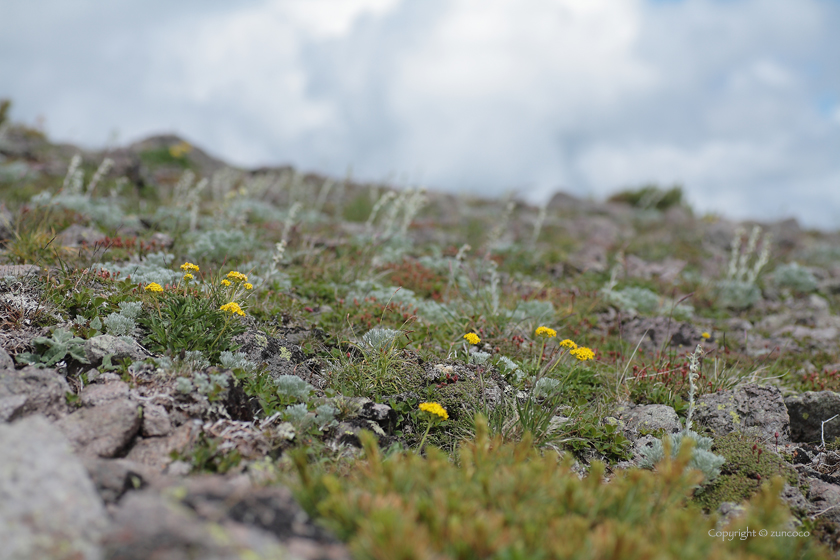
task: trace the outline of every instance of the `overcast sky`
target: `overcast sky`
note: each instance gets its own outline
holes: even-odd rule
[[[840,229],[840,0],[250,0],[237,2],[217,0],[0,0],[0,96],[13,98],[13,119],[34,125],[40,116],[50,137],[98,148],[117,139],[120,145],[154,133],[173,132],[237,165],[283,164],[343,176],[350,164],[356,177],[456,191],[501,194],[513,190],[530,202],[544,202],[558,188],[577,195],[598,197],[647,182],[682,183],[693,206],[700,211],[761,219],[795,216],[806,226]]]

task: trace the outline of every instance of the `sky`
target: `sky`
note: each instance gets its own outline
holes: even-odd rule
[[[806,227],[840,229],[840,0],[179,0],[0,0],[0,96],[13,99],[12,119],[44,128],[51,138],[93,148],[125,144],[155,133],[176,133],[230,163],[246,167],[291,164],[301,169],[344,177],[350,167],[356,179],[483,195],[515,195],[531,203],[543,203],[557,190],[593,199],[652,182],[667,186],[679,183],[697,212],[768,221],[795,216]]]

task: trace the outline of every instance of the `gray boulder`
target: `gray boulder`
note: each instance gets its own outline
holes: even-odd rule
[[[779,434],[778,443],[790,443],[790,420],[780,390],[774,386],[761,386],[754,384],[747,384],[731,390],[704,395],[697,399],[697,410],[692,418],[699,424],[707,427],[716,433],[722,435],[735,431],[743,431],[749,428],[756,430],[768,441],[775,441],[775,433]]]
[[[53,419],[61,418],[67,414],[66,394],[72,391],[66,380],[53,369],[42,369],[32,366],[19,370],[0,370],[0,422],[8,422],[35,413],[41,413]]]
[[[622,414],[622,418],[628,428],[638,431],[640,430],[650,432],[659,431],[663,431],[667,433],[674,433],[680,431],[682,427],[679,417],[673,408],[667,405],[655,404],[638,406],[632,408]]]
[[[113,457],[125,448],[138,432],[141,425],[141,413],[136,402],[128,399],[122,399],[91,408],[80,409],[58,422],[58,426],[71,442],[76,450],[82,454],[103,457]]]
[[[0,529],[1,557],[10,559],[27,558],[95,559],[102,558],[98,543],[108,526],[108,518],[102,502],[82,463],[72,452],[66,439],[47,419],[40,415],[26,418],[11,424],[0,424],[0,497]]]
[[[10,355],[2,348],[0,348],[0,370],[5,370],[14,369],[14,362]]]
[[[821,434],[822,422],[840,413],[840,394],[830,391],[821,391],[819,392],[808,392],[788,397],[784,401],[790,417],[790,428],[792,440],[796,442],[821,442]],[[825,424],[825,442],[830,442],[840,435],[840,416]]]
[[[111,354],[113,359],[119,359],[130,358],[137,361],[142,360],[150,356],[150,353],[134,340],[127,337],[117,337],[105,334],[93,337],[89,339],[85,342],[85,351],[87,359],[93,364],[99,364],[106,355]]]

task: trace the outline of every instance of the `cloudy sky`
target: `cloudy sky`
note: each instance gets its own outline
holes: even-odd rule
[[[31,124],[41,121],[51,137],[93,147],[132,141],[152,133],[175,132],[232,163],[248,166],[291,163],[303,169],[343,176],[350,164],[356,177],[463,192],[502,194],[513,190],[529,202],[542,202],[558,189],[593,198],[647,182],[682,183],[693,206],[700,211],[763,219],[794,216],[807,226],[840,229],[840,0],[218,0],[4,0],[0,20],[0,96],[13,98],[13,119]]]

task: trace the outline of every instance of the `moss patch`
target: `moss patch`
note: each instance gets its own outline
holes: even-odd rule
[[[759,438],[741,433],[734,432],[716,439],[712,447],[713,452],[724,457],[726,461],[721,469],[721,475],[712,483],[695,492],[694,499],[707,511],[714,511],[724,502],[732,502],[739,503],[747,500],[759,490],[762,484],[768,482],[773,476],[780,476],[793,485],[797,485],[798,479],[795,470],[780,457],[764,448]]]

